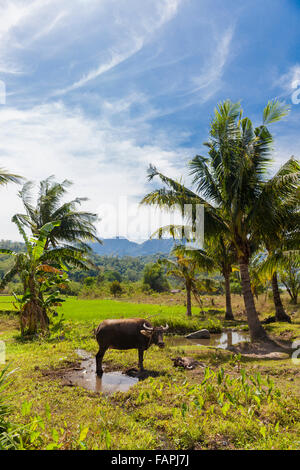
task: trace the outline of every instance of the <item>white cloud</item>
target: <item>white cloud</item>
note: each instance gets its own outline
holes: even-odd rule
[[[4,36],[10,32],[12,28],[19,24],[22,19],[29,13],[29,9],[24,4],[20,4],[14,3],[8,1],[4,1],[0,6],[0,39],[3,39]]]
[[[30,39],[29,43],[36,41],[49,34],[60,24],[62,19],[66,17],[68,13],[65,11],[61,11],[56,15],[52,21],[52,19],[48,22],[47,22],[43,28],[35,33]]]
[[[297,63],[290,67],[290,68],[286,73],[281,76],[277,82],[279,84],[287,91],[291,91],[296,88],[299,87],[300,83],[300,64]]]
[[[136,38],[135,42],[131,48],[125,52],[121,52],[111,51],[109,53],[110,56],[107,62],[101,64],[95,69],[90,71],[84,75],[77,81],[71,85],[61,90],[58,90],[53,93],[53,96],[59,96],[81,87],[88,83],[90,81],[98,77],[104,73],[112,69],[130,57],[141,49],[144,43],[142,38]]]
[[[108,122],[86,118],[80,110],[68,109],[61,103],[39,106],[27,111],[7,108],[1,109],[0,116],[0,167],[4,167],[31,180],[38,181],[54,174],[58,180],[71,179],[74,183],[70,196],[85,196],[91,200],[85,205],[91,210],[102,212],[102,204],[112,204],[113,208],[117,207],[121,198],[127,196],[131,211],[137,197],[141,197],[151,189],[146,180],[146,170],[149,163],[155,164],[163,171],[174,176],[179,173],[173,166],[180,156],[177,151],[165,150],[158,145],[141,146],[137,144],[134,137],[122,136],[122,129],[112,128]],[[2,221],[0,237],[16,239],[18,235],[10,221],[13,214],[21,210],[20,202],[16,195],[17,190],[15,186],[0,189],[0,198],[6,202],[1,204],[0,215]],[[131,219],[131,234],[121,233],[132,238],[141,238],[141,233],[134,233],[135,219]],[[102,226],[110,227],[111,220],[107,214]],[[145,225],[148,219],[145,211],[142,219]],[[111,227],[110,236],[115,235],[115,228]],[[98,230],[101,236],[101,223]],[[149,236],[150,232],[143,236]]]
[[[159,5],[160,19],[159,26],[160,26],[166,22],[171,20],[177,13],[180,5],[182,2],[182,0],[164,0],[166,1],[160,3]]]
[[[211,53],[208,59],[204,59],[200,69],[204,71],[199,75],[193,75],[189,80],[184,77],[184,83],[176,84],[176,78],[168,83],[168,88],[161,88],[157,94],[154,93],[150,96],[140,92],[134,92],[123,98],[111,101],[104,100],[101,106],[107,115],[117,115],[130,110],[131,106],[138,103],[142,108],[143,112],[139,116],[134,118],[135,124],[141,125],[147,121],[176,113],[185,109],[196,103],[202,104],[209,100],[220,88],[222,84],[222,77],[231,53],[231,46],[234,33],[234,27],[230,26],[221,37],[217,36],[212,39]],[[168,95],[173,96],[172,102],[163,106],[154,104],[155,99]],[[180,59],[168,64],[170,66],[176,64]],[[148,65],[148,71],[152,67]],[[156,67],[161,67],[161,64]],[[155,70],[155,65],[152,66]]]
[[[54,95],[62,95],[68,92],[79,88],[125,61],[142,49],[156,31],[175,16],[180,5],[184,0],[129,0],[62,0],[2,0],[0,7],[0,73],[29,73],[37,64],[26,64],[26,56],[20,54],[20,51],[36,50],[41,58],[45,59],[48,55],[61,54],[63,50],[73,49],[74,61],[77,65],[76,75],[80,77],[71,83],[57,89]],[[76,57],[76,52],[89,37],[89,33],[94,36],[96,42],[85,45],[90,48],[86,56]],[[89,53],[91,57],[88,72],[85,66],[80,68],[81,62],[87,65]]]
[[[85,85],[92,80],[98,77],[117,66],[131,57],[142,49],[156,31],[175,16],[182,1],[183,0],[164,0],[158,3],[152,1],[151,7],[149,12],[149,4],[145,3],[142,6],[142,21],[136,21],[136,18],[140,19],[139,13],[140,6],[134,2],[130,6],[137,6],[131,10],[134,16],[129,15],[126,22],[124,18],[115,22],[121,25],[123,29],[121,36],[114,47],[108,51],[106,60],[90,71],[82,76],[79,80],[64,88],[53,93],[53,95],[62,95]],[[128,2],[126,8],[128,14]],[[126,39],[124,44],[124,35]],[[122,15],[122,12],[117,13]]]
[[[23,48],[28,41],[29,36],[33,39],[37,39],[50,31],[54,28],[55,23],[48,22],[47,12],[50,4],[51,7],[51,0],[43,0],[43,2],[36,0],[3,0],[0,6],[0,72],[7,74],[19,74],[24,72],[22,66],[15,57],[15,51]],[[42,30],[39,29],[42,23]],[[35,31],[38,27],[39,32]],[[46,21],[47,25],[43,26]]]

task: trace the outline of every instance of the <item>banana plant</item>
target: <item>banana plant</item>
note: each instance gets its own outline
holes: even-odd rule
[[[55,248],[47,251],[46,246],[49,235],[55,227],[59,226],[60,221],[47,223],[41,227],[38,236],[29,239],[17,216],[14,216],[12,221],[17,225],[18,229],[24,240],[26,251],[21,253],[16,253],[10,250],[5,249],[1,249],[0,253],[4,253],[9,254],[14,257],[15,261],[10,271],[5,274],[0,283],[0,290],[18,274],[23,285],[23,296],[18,301],[20,316],[21,335],[35,335],[39,330],[48,331],[49,319],[47,313],[51,305],[59,303],[60,300],[56,294],[48,296],[43,299],[42,292],[46,292],[51,283],[57,284],[66,280],[66,271],[69,264],[86,270],[87,261],[82,250],[69,247]]]

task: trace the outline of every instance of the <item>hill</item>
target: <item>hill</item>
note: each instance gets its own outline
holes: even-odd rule
[[[103,239],[103,245],[96,243],[92,243],[91,246],[95,254],[102,256],[116,256],[120,257],[129,256],[133,257],[148,256],[159,254],[168,254],[171,250],[174,244],[173,239],[158,239],[148,240],[140,244],[135,242],[130,241],[126,238],[116,237],[117,238]],[[0,240],[0,248],[10,249],[17,252],[24,250],[24,243],[20,242],[14,242],[7,240]]]
[[[91,246],[95,253],[101,256],[133,256],[133,257],[154,255],[160,253],[164,254],[168,254],[171,250],[175,242],[171,239],[164,239],[160,240],[156,239],[152,240],[148,240],[140,244],[130,241],[125,238],[120,238],[116,237],[118,238],[106,239],[103,240],[103,246],[98,243],[93,243]]]

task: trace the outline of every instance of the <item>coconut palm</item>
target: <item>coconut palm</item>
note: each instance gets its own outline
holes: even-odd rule
[[[274,187],[274,193],[269,195],[272,199],[277,222],[276,226],[268,224],[268,221],[262,221],[261,225],[257,228],[257,239],[263,240],[263,244],[267,251],[268,256],[260,264],[258,268],[261,275],[269,275],[271,281],[275,311],[275,315],[276,321],[285,322],[283,321],[291,322],[290,316],[286,314],[283,306],[278,285],[278,270],[287,278],[292,271],[291,263],[295,262],[299,255],[299,248],[300,244],[299,231],[300,218],[299,205],[299,193],[295,190],[286,198],[281,198]],[[300,167],[299,163],[291,159],[278,172],[276,177],[285,177],[286,166],[292,164],[300,173]]]
[[[230,274],[232,273],[234,265],[237,263],[237,259],[235,250],[231,242],[227,239],[225,233],[220,232],[218,235],[205,241],[205,250],[198,249],[195,251],[193,250],[196,259],[200,266],[204,264],[207,270],[212,271],[219,271],[224,278],[225,286],[225,297],[226,301],[225,320],[234,320],[232,309],[230,285]]]
[[[280,280],[284,285],[290,297],[291,304],[297,305],[298,300],[298,296],[300,292],[300,261],[299,256],[295,257],[291,252],[290,256],[286,257],[284,264],[279,272]]]
[[[205,255],[205,253],[200,253],[195,250],[189,250],[183,245],[176,245],[171,252],[171,256],[174,256],[175,259],[160,259],[158,263],[163,264],[167,267],[167,274],[176,278],[184,282],[186,293],[186,305],[187,309],[186,313],[188,317],[192,317],[192,311],[191,294],[193,294],[197,302],[201,305],[201,301],[198,294],[197,282],[199,279],[199,274],[201,270],[211,269],[213,264],[212,260]]]
[[[65,197],[67,192],[67,188],[73,184],[69,181],[65,180],[61,183],[56,182],[52,176],[40,182],[39,194],[35,205],[33,205],[32,198],[33,182],[26,182],[19,194],[26,210],[26,214],[17,214],[17,218],[22,225],[29,228],[34,236],[38,236],[41,229],[46,223],[59,221],[60,223],[54,227],[52,231],[48,234],[45,249],[49,249],[49,247],[56,247],[64,243],[78,245],[87,250],[90,249],[87,242],[96,240],[101,243],[96,233],[95,222],[98,220],[97,215],[89,212],[80,211],[76,208],[87,198],[77,198],[66,202],[62,201]]]
[[[268,179],[267,172],[270,165],[273,139],[267,126],[279,120],[287,114],[288,110],[286,106],[276,100],[268,103],[263,112],[263,121],[259,127],[254,127],[250,119],[244,116],[240,103],[233,103],[227,100],[217,107],[211,124],[209,141],[205,144],[208,149],[208,158],[198,155],[189,163],[195,191],[186,188],[183,184],[163,175],[152,165],[149,170],[149,181],[158,176],[167,187],[153,191],[142,200],[143,204],[155,204],[161,207],[171,207],[175,204],[183,210],[185,204],[203,204],[205,215],[204,219],[206,236],[211,237],[224,232],[236,250],[240,272],[243,295],[249,328],[252,341],[269,340],[267,335],[259,320],[251,288],[249,272],[249,264],[253,239],[257,228],[262,222],[267,220],[269,225],[276,226],[277,221],[271,196],[275,191],[284,199],[299,186],[299,167],[292,158],[285,166],[284,174]],[[181,231],[182,226],[161,228],[160,232]],[[195,217],[192,217],[191,231],[195,225]]]
[[[271,278],[271,276],[266,273],[263,273],[261,269],[264,261],[265,253],[258,252],[253,254],[250,261],[249,268],[251,287],[254,296],[258,300],[259,293],[263,292],[264,290],[268,288]]]
[[[220,234],[206,241],[206,248],[205,252],[207,256],[211,259],[215,268],[220,271],[224,278],[225,284],[225,295],[226,303],[225,320],[234,320],[232,309],[231,297],[230,282],[230,275],[233,270],[233,266],[237,263],[237,259],[236,252],[231,242],[226,238],[225,234],[220,233]]]

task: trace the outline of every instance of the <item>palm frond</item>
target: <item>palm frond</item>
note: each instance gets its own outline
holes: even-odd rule
[[[0,169],[0,185],[5,185],[11,182],[13,183],[20,184],[20,183],[22,180],[24,178],[18,175],[7,172],[5,169],[1,168]]]
[[[22,226],[22,224],[18,217],[18,215],[14,215],[12,218],[12,222],[13,222],[16,224],[20,234],[22,235],[24,241],[28,252],[31,253],[32,253],[32,246],[27,236],[25,231]]]
[[[289,113],[290,107],[284,103],[280,102],[278,99],[274,99],[276,100],[269,101],[263,111],[263,124],[266,125],[279,121]]]

